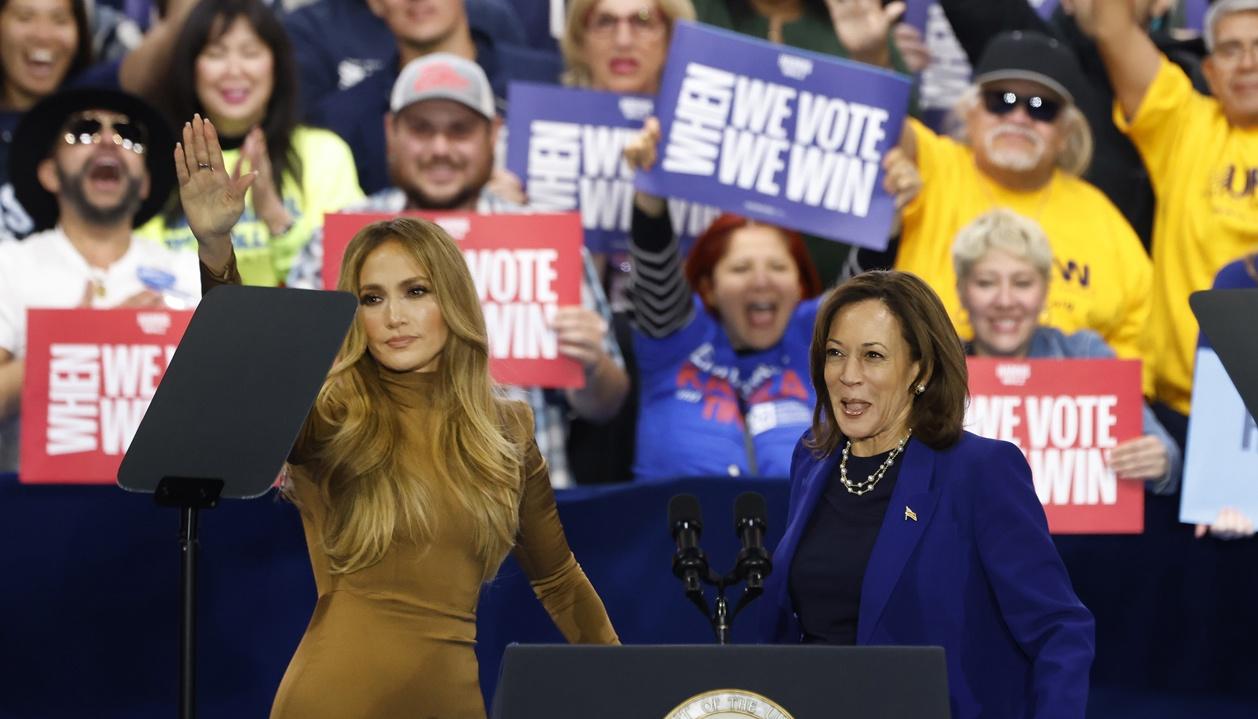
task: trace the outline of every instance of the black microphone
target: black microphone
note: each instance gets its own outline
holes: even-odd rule
[[[755,492],[744,492],[737,497],[734,506],[735,531],[740,541],[741,547],[737,557],[735,572],[737,578],[746,580],[748,588],[762,588],[763,579],[770,574],[772,567],[770,556],[763,543],[767,525],[765,517],[767,510],[763,496]]]
[[[673,573],[682,580],[688,593],[701,591],[701,583],[709,572],[708,560],[698,545],[702,530],[701,508],[697,497],[691,494],[678,494],[670,499],[668,510],[668,519],[672,535],[678,547],[673,560]]]

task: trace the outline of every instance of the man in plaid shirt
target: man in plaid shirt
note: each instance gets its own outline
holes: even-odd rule
[[[403,70],[394,86],[386,125],[389,171],[393,185],[346,209],[352,212],[400,212],[408,210],[449,210],[488,213],[522,213],[529,209],[497,195],[487,185],[493,173],[493,153],[501,123],[495,116],[492,90],[484,73],[475,63],[449,54],[434,54],[412,61]],[[549,467],[553,487],[567,487],[573,484],[567,463],[566,446],[569,415],[596,422],[612,418],[619,410],[628,392],[629,382],[615,338],[610,332],[611,311],[589,256],[583,248],[582,306],[560,307],[554,321],[560,354],[582,363],[586,383],[584,389],[547,390],[537,387],[510,387],[511,395],[529,401],[535,416],[536,442]],[[316,233],[292,269],[287,284],[292,287],[322,288],[323,239],[321,230]]]

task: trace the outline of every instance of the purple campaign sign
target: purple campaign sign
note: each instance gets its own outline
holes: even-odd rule
[[[924,34],[926,33],[926,24],[929,16],[930,6],[938,4],[936,0],[905,0],[906,8],[903,18],[904,22],[915,27]],[[1048,20],[1059,5],[1061,0],[1028,0],[1031,5],[1042,19]],[[1196,2],[1204,3],[1208,0],[1186,0],[1190,5]]]
[[[823,237],[884,250],[894,214],[894,201],[881,187],[883,155],[898,142],[909,98],[910,80],[894,73],[691,23],[679,22],[675,28],[657,102],[662,135],[656,165],[635,179],[637,187],[652,194],[710,204],[755,219]]]
[[[902,21],[912,26],[925,35],[930,6],[936,4],[934,0],[906,0],[906,9],[902,17]]]
[[[509,85],[507,168],[523,180],[530,207],[539,211],[580,211],[585,232],[585,244],[591,253],[615,253],[626,249],[632,212],[634,190],[633,172],[623,160],[622,150],[654,110],[654,98],[516,82]],[[704,230],[716,214],[714,209],[673,202],[670,214],[684,251],[693,237]]]
[[[1191,30],[1204,31],[1204,16],[1209,6],[1208,0],[1185,0],[1183,7],[1184,27]]]

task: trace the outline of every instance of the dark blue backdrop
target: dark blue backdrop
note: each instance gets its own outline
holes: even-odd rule
[[[111,487],[29,487],[8,476],[0,482],[0,604],[0,717],[165,717],[174,712],[177,689],[178,637],[178,514],[152,505],[152,497],[131,495]],[[1153,498],[1149,507],[1150,532],[1140,537],[1071,537],[1058,540],[1079,592],[1098,619],[1098,651],[1093,685],[1148,696],[1148,691],[1211,692],[1258,703],[1258,572],[1258,542],[1193,541],[1190,529],[1174,524],[1174,501]],[[230,500],[202,515],[199,697],[202,717],[265,717],[274,692],[309,617],[315,594],[298,517],[292,507],[269,497],[247,502]],[[732,525],[732,499],[750,488],[765,494],[770,511],[770,546],[780,537],[786,496],[785,482],[743,480],[684,480],[660,485],[631,485],[560,492],[560,511],[575,553],[603,598],[623,641],[630,643],[711,642],[711,634],[696,610],[685,601],[670,571],[672,544],[665,522],[668,497],[681,490],[699,494],[705,511],[704,546],[722,569],[731,562],[736,546]],[[502,649],[509,642],[561,642],[514,562],[483,593],[479,626],[483,687],[491,694]],[[750,615],[735,622],[735,640],[748,641],[754,621]]]

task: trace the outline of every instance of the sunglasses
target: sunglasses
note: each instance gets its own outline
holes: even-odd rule
[[[112,119],[100,117],[92,113],[80,113],[70,117],[64,127],[63,139],[67,145],[84,145],[101,143],[105,135],[101,132],[106,126],[111,130],[112,142],[125,149],[142,156],[146,151],[147,134],[143,125],[132,121],[125,116],[118,116]]]
[[[992,89],[983,91],[982,95],[986,110],[994,115],[1001,116],[1010,114],[1020,105],[1032,120],[1045,123],[1051,123],[1057,118],[1063,108],[1063,102],[1038,95],[1021,95],[1009,90]]]

